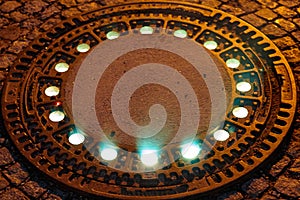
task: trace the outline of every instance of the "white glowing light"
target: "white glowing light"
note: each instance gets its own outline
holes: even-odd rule
[[[85,43],[81,43],[83,44],[79,44],[76,49],[77,49],[78,52],[84,53],[89,51],[90,49],[90,45]]]
[[[236,86],[237,90],[241,92],[249,92],[252,88],[251,84],[247,82],[239,82]]]
[[[236,107],[238,108],[234,108],[232,112],[235,117],[240,118],[245,118],[247,117],[249,112],[248,111],[246,108],[242,107]]]
[[[45,89],[45,94],[50,97],[57,96],[59,94],[60,90],[58,87],[54,86],[51,86]]]
[[[141,28],[140,31],[141,34],[153,34],[154,31],[152,27],[148,26],[145,26]]]
[[[174,32],[174,36],[180,38],[186,38],[187,36],[187,31],[180,29],[181,30],[177,30]]]
[[[230,136],[230,135],[227,131],[223,130],[219,130],[215,132],[213,136],[214,136],[215,140],[220,141],[226,141]]]
[[[187,145],[183,145],[181,151],[182,156],[186,159],[192,159],[196,158],[199,154],[201,150],[201,149],[198,145],[194,144],[185,144]]]
[[[158,158],[157,154],[155,150],[143,150],[141,154],[141,160],[143,164],[150,167],[156,165],[158,162]]]
[[[55,65],[55,70],[58,72],[63,73],[68,71],[69,67],[70,66],[66,63],[59,63]]]
[[[119,38],[120,35],[121,34],[115,31],[111,31],[107,33],[106,36],[109,40],[113,40]]]
[[[117,158],[118,153],[116,149],[112,148],[103,148],[105,149],[101,150],[101,156],[104,160],[111,161]]]
[[[74,133],[70,134],[70,135],[68,139],[71,144],[75,145],[79,145],[83,143],[85,139],[85,136],[83,134],[77,133]]]
[[[218,46],[217,42],[213,41],[206,41],[204,44],[205,47],[210,50],[215,50]]]
[[[65,116],[64,112],[60,111],[54,111],[50,113],[49,118],[52,122],[58,122],[62,121],[65,117]]]
[[[227,67],[231,68],[235,69],[233,68],[238,68],[240,65],[240,61],[234,58],[230,59],[229,58],[226,62]]]

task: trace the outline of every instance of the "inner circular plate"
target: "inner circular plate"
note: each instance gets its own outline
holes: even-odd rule
[[[128,3],[118,6],[105,7],[65,21],[59,26],[37,39],[20,57],[19,61],[10,69],[2,99],[2,110],[8,132],[18,148],[34,165],[55,179],[71,187],[95,195],[125,199],[133,198],[148,199],[176,198],[205,193],[231,183],[254,169],[261,164],[276,150],[287,133],[295,113],[296,91],[293,76],[286,60],[272,42],[256,29],[235,17],[214,9],[190,3],[156,2]]]

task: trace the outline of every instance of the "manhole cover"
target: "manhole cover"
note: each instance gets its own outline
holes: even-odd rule
[[[295,113],[296,91],[293,75],[286,60],[272,42],[256,29],[235,17],[214,9],[189,3],[154,2],[126,3],[122,5],[106,7],[65,21],[59,26],[37,39],[20,57],[17,63],[10,69],[2,99],[2,110],[7,130],[17,147],[28,160],[51,177],[73,188],[95,195],[124,199],[137,198],[175,198],[204,193],[221,187],[236,180],[251,171],[264,161],[276,150],[287,133]]]

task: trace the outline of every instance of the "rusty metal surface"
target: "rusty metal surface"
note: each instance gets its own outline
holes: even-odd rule
[[[11,68],[5,87],[2,103],[2,110],[8,132],[23,155],[40,169],[57,180],[77,189],[97,195],[123,199],[128,198],[174,198],[207,192],[225,185],[247,174],[259,165],[274,152],[285,136],[291,124],[295,110],[296,94],[294,79],[288,64],[277,48],[261,33],[250,25],[232,16],[211,8],[185,3],[159,2],[155,1],[151,3],[131,3],[103,8],[66,21],[51,32],[47,33],[34,42],[20,57],[18,62]],[[225,126],[229,129],[233,129],[230,139],[224,142],[211,145],[211,141],[205,139],[201,142],[212,150],[204,159],[196,159],[192,162],[188,162],[176,157],[176,148],[168,152],[168,156],[176,161],[169,168],[158,170],[153,174],[133,173],[125,173],[109,167],[101,163],[82,146],[74,147],[68,143],[67,133],[74,128],[72,116],[57,125],[50,122],[47,116],[52,109],[62,105],[56,103],[65,101],[64,92],[59,97],[50,99],[44,96],[44,91],[47,85],[63,85],[68,76],[57,74],[53,69],[56,62],[64,61],[78,66],[85,57],[74,49],[81,42],[89,43],[92,48],[106,39],[105,35],[108,31],[115,30],[120,31],[137,29],[145,24],[155,27],[174,29],[182,28],[186,29],[190,37],[201,45],[208,39],[218,40],[222,45],[217,49],[211,52],[219,61],[224,63],[227,59],[237,56],[242,59],[242,71],[228,70],[233,85],[236,79],[251,80],[256,86],[256,91],[249,95],[244,95],[233,93],[233,106],[246,105],[251,111],[251,115],[245,119],[236,119],[228,112]],[[134,159],[127,154],[127,160]],[[123,164],[121,160],[114,165]]]

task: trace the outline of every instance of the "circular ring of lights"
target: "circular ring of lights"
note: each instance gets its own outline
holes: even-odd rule
[[[204,193],[218,188],[234,181],[253,170],[270,156],[278,147],[286,135],[292,122],[295,111],[296,93],[296,85],[289,65],[280,52],[268,38],[250,25],[235,17],[217,10],[191,3],[164,1],[150,1],[141,3],[135,2],[102,8],[65,21],[61,25],[39,37],[19,58],[18,62],[11,68],[5,86],[2,99],[2,111],[8,133],[22,154],[42,171],[59,181],[76,189],[95,195],[125,199],[157,199],[176,198]],[[64,84],[70,70],[79,65],[89,52],[102,41],[116,39],[129,30],[139,30],[140,34],[153,34],[157,28],[174,31],[174,36],[181,38],[189,37],[205,47],[224,65],[231,79],[232,85],[232,102],[225,119],[224,126],[215,131],[215,135],[194,141],[190,148],[175,147],[162,155],[148,156],[155,152],[149,150],[139,158],[132,157],[121,149],[113,146],[104,147],[98,155],[90,153],[91,149],[86,149],[81,143],[92,144],[93,140],[76,128],[73,121],[71,112],[64,107],[65,95]],[[138,173],[118,171],[116,166],[126,164],[133,168],[138,159],[149,160],[154,164],[168,159],[175,161],[170,165],[154,172]],[[191,149],[201,153],[209,149],[201,159],[195,155],[186,153]]]

